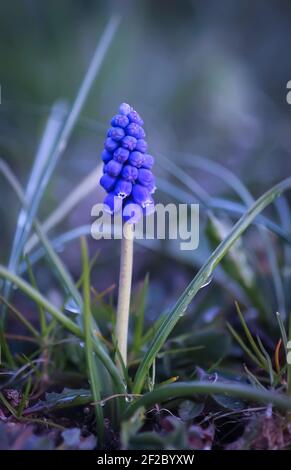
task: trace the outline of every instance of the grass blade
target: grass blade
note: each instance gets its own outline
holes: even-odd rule
[[[246,336],[248,340],[250,345],[252,348],[258,359],[261,363],[266,365],[266,360],[256,344],[251,333],[245,320],[243,316],[239,305],[238,302],[235,302],[236,310],[240,321]]]
[[[17,416],[18,418],[22,417],[23,412],[25,407],[28,400],[29,395],[31,388],[32,380],[30,375],[25,386],[21,400],[17,410]]]
[[[0,357],[1,365],[3,362],[2,354],[3,352],[3,356],[7,362],[7,364],[10,368],[14,368],[15,364],[15,362],[12,354],[9,347],[7,340],[5,336],[4,329],[3,320],[0,320]]]
[[[99,72],[104,59],[113,39],[119,25],[121,19],[120,16],[112,16],[107,25],[99,41],[88,69],[81,84],[75,99],[59,136],[52,150],[49,154],[48,163],[42,176],[38,191],[43,195],[53,171],[59,158],[66,148],[68,140],[73,130],[83,108],[95,80]]]
[[[34,338],[40,342],[41,338],[40,334],[39,333],[34,327],[27,319],[24,315],[22,315],[20,311],[6,300],[1,294],[0,297],[0,302],[3,302],[7,307],[15,316],[27,329],[32,334]]]
[[[199,168],[221,178],[224,182],[230,186],[246,205],[250,205],[254,202],[254,198],[248,189],[236,175],[222,165],[209,159],[207,159],[197,156],[187,155],[184,160],[185,164]],[[286,314],[286,305],[283,284],[281,277],[275,252],[270,237],[263,227],[259,226],[258,228],[266,248],[266,255],[267,255],[273,280],[279,310],[282,310],[284,317]]]
[[[270,385],[273,386],[274,382],[274,374],[273,370],[272,361],[268,353],[264,347],[259,336],[257,336],[257,340],[260,347],[265,357],[267,362],[269,375],[270,381]]]
[[[85,238],[81,238],[81,245],[83,268],[83,299],[84,303],[83,318],[84,329],[85,347],[85,352],[90,384],[94,402],[100,402],[101,398],[100,383],[96,362],[94,362],[94,356],[92,336],[92,319],[91,310],[90,287],[90,276],[87,244]],[[103,412],[100,404],[96,404],[95,407],[98,435],[101,445],[104,440],[104,431]]]
[[[260,197],[245,213],[234,226],[227,237],[221,242],[211,255],[185,290],[170,313],[161,325],[155,335],[139,367],[135,378],[133,392],[140,393],[149,370],[156,356],[181,316],[183,316],[192,300],[200,289],[206,284],[210,282],[212,274],[219,263],[236,241],[244,232],[249,226],[258,214],[260,213],[270,204],[285,191],[291,188],[291,176],[276,185]]]
[[[134,313],[134,317],[135,321],[134,327],[133,344],[132,349],[135,356],[138,354],[142,345],[143,328],[145,308],[146,297],[148,289],[149,279],[148,273],[144,281],[138,296],[137,301],[137,307]]]
[[[228,322],[227,323],[227,327],[234,339],[235,339],[242,349],[247,355],[257,366],[266,370],[264,365],[258,357],[254,355],[250,349],[249,349],[240,336]]]
[[[257,310],[261,318],[265,320],[269,313],[268,309],[267,309],[263,298],[257,288],[253,271],[246,256],[239,239],[235,246],[230,249],[227,255],[222,261],[221,265],[225,273],[233,280],[235,280],[240,287],[244,292],[249,301]],[[208,221],[205,230],[206,235],[211,248],[214,249],[223,239],[227,235],[228,225],[223,224],[219,219],[209,214]]]
[[[248,369],[246,365],[244,365],[244,369],[245,369],[247,375],[250,382],[253,386],[258,387],[261,389],[266,390],[266,389],[261,383],[257,377]]]
[[[27,206],[21,209],[18,217],[17,224],[9,260],[8,266],[11,271],[16,272],[26,239],[31,229],[32,223],[42,195],[39,190],[40,186],[41,175],[45,172],[47,161],[53,146],[59,135],[63,124],[65,110],[63,105],[58,104],[53,107],[50,115],[38,150],[36,156],[33,167],[24,196]],[[11,289],[11,285],[6,282],[3,289],[4,297],[9,299]],[[5,319],[6,308],[2,308],[2,315]]]
[[[75,100],[64,124],[59,118],[60,108],[53,108],[52,117],[49,122],[37,155],[25,197],[28,203],[31,203],[29,207],[29,212],[22,210],[18,220],[18,229],[15,236],[9,263],[9,270],[16,272],[24,244],[31,227],[32,221],[36,214],[42,197],[46,188],[53,171],[60,156],[64,151],[70,136],[102,64],[108,49],[120,23],[120,16],[113,16],[109,21],[98,44],[87,72],[80,87]],[[9,294],[10,286],[6,284],[4,292],[6,298]],[[58,120],[54,119],[56,111],[58,114]]]
[[[11,414],[13,417],[17,418],[17,414],[15,410],[9,402],[2,393],[1,391],[0,394],[0,401],[7,409]]]
[[[182,397],[192,397],[197,394],[208,394],[212,395],[217,394],[226,394],[235,397],[247,400],[267,404],[265,405],[272,404],[279,409],[283,411],[291,411],[291,399],[285,396],[275,392],[260,389],[249,385],[221,383],[217,382],[209,383],[209,381],[186,382],[180,382],[160,387],[151,392],[145,394],[140,398],[131,403],[124,414],[124,420],[127,420],[134,415],[139,408],[143,407],[146,409],[152,408],[155,404],[175,398]]]
[[[168,172],[169,172],[179,181],[191,191],[194,195],[199,203],[208,208],[208,201],[210,200],[210,196],[187,172],[182,169],[172,161],[163,156],[160,153],[158,162],[161,167]]]
[[[67,109],[63,104],[58,103],[53,106],[35,158],[34,164],[30,175],[24,197],[27,203],[28,207],[22,208],[19,214],[17,225],[9,262],[9,269],[15,270],[23,248],[23,241],[28,234],[31,228],[33,219],[40,202],[42,195],[40,192],[39,187],[42,176],[46,170],[48,158],[61,131]]]
[[[38,305],[39,317],[40,328],[42,339],[46,338],[47,332],[47,325],[45,312],[42,306]],[[32,286],[37,290],[38,290],[37,282],[31,265],[27,256],[25,259],[27,265],[29,278]]]
[[[44,233],[40,224],[36,219],[32,219],[32,224],[42,244],[44,252],[47,256],[50,263],[53,269],[56,273],[60,282],[65,292],[70,294],[81,309],[82,309],[82,299],[77,288],[76,287],[70,274],[53,248],[50,242]],[[5,169],[5,176],[11,185],[19,199],[22,205],[24,210],[29,210],[29,205],[22,190],[21,186],[19,182],[8,166],[6,164]],[[26,258],[26,262],[23,264],[26,265],[26,269],[29,271],[30,260]],[[22,270],[23,272],[23,265]]]
[[[288,342],[286,329],[280,314],[279,312],[276,312],[276,316],[278,323],[284,348],[286,357],[287,357],[288,350],[287,349],[287,344]]]
[[[214,197],[209,199],[205,207],[212,210],[216,213],[222,211],[237,218],[244,214],[247,208],[246,206],[241,203]],[[175,198],[175,200],[190,204],[193,203],[193,199],[190,193],[180,188],[174,184],[161,178],[156,178],[158,189],[171,197],[171,199]],[[259,215],[254,223],[256,225],[262,224],[289,245],[291,245],[291,238],[290,234],[287,230],[283,230],[280,226],[268,218],[262,215]]]
[[[56,226],[58,224],[71,212],[73,208],[89,194],[93,191],[96,191],[96,185],[100,179],[102,172],[102,163],[98,167],[91,172],[79,183],[57,208],[42,224],[42,230],[46,233]],[[37,244],[39,240],[37,234],[33,234],[28,240],[25,246],[25,253],[30,253]]]
[[[6,279],[16,286],[36,303],[41,306],[53,316],[64,328],[77,337],[84,340],[84,334],[80,327],[55,307],[39,292],[32,287],[25,281],[18,276],[11,272],[6,268],[0,264],[0,278]],[[120,375],[114,363],[99,342],[98,338],[94,338],[93,346],[96,354],[100,359],[111,376],[119,393],[124,393],[124,386]]]

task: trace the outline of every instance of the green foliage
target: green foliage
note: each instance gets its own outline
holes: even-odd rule
[[[87,389],[64,389],[62,393],[50,392],[46,392],[44,400],[40,400],[34,405],[25,409],[24,414],[26,417],[30,414],[47,411],[67,408],[68,407],[77,407],[89,404],[92,402],[93,398],[91,392]]]
[[[256,216],[276,198],[283,192],[291,187],[291,178],[289,178],[278,184],[268,191],[255,202],[245,213],[234,226],[226,238],[221,242],[201,268],[193,280],[185,290],[170,313],[157,331],[140,365],[135,378],[134,387],[134,392],[139,394],[143,386],[146,375],[157,354],[181,316],[183,316],[193,298],[201,288],[210,282],[214,269],[220,262],[252,222]]]
[[[90,226],[80,226],[49,239],[47,230],[56,229],[59,222],[95,188],[100,168],[94,169],[49,216],[44,224],[39,222],[38,213],[53,173],[75,127],[119,24],[119,17],[113,17],[108,24],[70,110],[62,103],[52,106],[25,190],[7,165],[0,160],[0,170],[12,188],[21,204],[7,266],[0,266],[0,277],[3,281],[2,318],[0,325],[0,342],[3,366],[0,382],[0,410],[17,422],[15,432],[6,433],[0,425],[0,446],[12,446],[22,432],[24,423],[51,426],[59,430],[60,449],[90,449],[103,446],[112,430],[121,430],[121,442],[124,449],[188,449],[190,445],[207,448],[204,428],[192,424],[212,407],[230,413],[246,409],[251,404],[272,405],[288,416],[291,411],[291,369],[276,347],[281,338],[285,356],[290,333],[287,323],[288,301],[281,273],[282,259],[287,264],[291,240],[288,226],[262,213],[272,202],[291,187],[291,178],[284,179],[256,200],[240,180],[221,165],[198,158],[180,160],[220,177],[241,201],[211,197],[187,169],[161,156],[157,159],[164,176],[157,179],[161,193],[182,202],[200,201],[204,219],[202,238],[204,251],[183,255],[169,244],[162,247],[164,257],[170,259],[174,275],[177,264],[190,266],[192,279],[170,311],[157,307],[155,290],[147,274],[132,298],[129,365],[120,372],[115,363],[119,353],[113,333],[115,324],[114,285],[102,292],[91,285],[91,273],[95,270],[102,274],[103,264],[95,266],[97,255],[90,260],[85,236],[90,234]],[[69,408],[84,411],[95,411],[97,438],[91,435],[84,437],[77,426],[64,430],[62,425],[35,417]],[[76,282],[57,250],[81,236],[82,265]],[[254,251],[250,254],[242,236],[251,225],[256,225],[268,261],[269,277],[265,276]],[[48,285],[44,295],[42,281],[36,273],[43,256],[47,263],[45,272],[54,275],[59,301],[55,305]],[[24,440],[23,448],[55,448],[52,438],[42,439],[30,429],[29,439]],[[36,311],[39,321],[27,317],[14,301],[14,287],[28,302],[32,312]],[[24,330],[24,334],[11,336],[5,321],[8,312]],[[233,314],[233,290],[238,290],[247,312],[236,303],[237,319],[227,318]],[[255,330],[261,327],[260,334],[255,334],[245,316],[251,306],[256,309]],[[51,386],[62,388],[73,377],[78,383],[76,388],[64,388],[63,392],[43,393]],[[215,302],[207,295],[197,295],[205,287],[216,289]],[[20,397],[16,404],[4,394],[9,386]],[[151,248],[160,256],[159,263],[163,269],[162,249],[154,240]],[[155,310],[155,319],[150,321],[146,315],[149,301]],[[148,411],[159,432],[148,431]],[[217,317],[206,320],[208,307],[218,309]],[[273,303],[281,313],[277,315],[278,327],[274,328]],[[21,346],[27,342],[30,346],[23,352]],[[247,361],[243,372],[241,364]],[[273,362],[274,351],[278,354]],[[232,341],[233,337],[239,348]]]
[[[82,256],[83,264],[83,300],[84,304],[83,317],[84,330],[85,350],[86,359],[88,371],[88,375],[93,398],[96,403],[95,406],[96,419],[99,439],[102,445],[104,438],[104,424],[103,411],[100,403],[101,399],[101,382],[93,347],[93,337],[95,333],[92,322],[90,291],[90,285],[89,264],[87,244],[84,238],[81,241]]]

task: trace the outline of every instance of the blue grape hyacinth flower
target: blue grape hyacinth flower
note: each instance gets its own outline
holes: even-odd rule
[[[111,126],[108,131],[101,156],[104,163],[103,174],[100,180],[100,184],[108,193],[104,200],[104,209],[111,214],[122,210],[123,219],[132,223],[136,223],[144,215],[148,215],[153,213],[155,205],[152,195],[156,189],[155,182],[155,178],[152,172],[152,168],[154,164],[154,159],[151,155],[147,153],[148,146],[145,139],[146,135],[143,126],[144,122],[137,112],[128,103],[121,103],[118,114],[113,117],[111,121]]]

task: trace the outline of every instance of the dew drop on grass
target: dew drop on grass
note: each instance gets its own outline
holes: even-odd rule
[[[76,301],[72,298],[69,298],[65,304],[64,308],[68,311],[75,314],[81,314],[81,310],[79,306]]]
[[[81,348],[84,348],[85,345],[84,342],[80,342],[79,344]]]
[[[187,310],[188,306],[189,305],[184,305],[179,314],[179,317],[183,317],[185,314]]]
[[[207,286],[212,282],[213,276],[214,275],[210,275],[205,281],[201,287],[199,288],[201,289]]]
[[[205,287],[210,284],[213,278],[213,276],[212,274],[208,276],[202,285],[199,289],[199,290]],[[193,297],[194,295],[194,289],[190,289],[187,293],[187,297]],[[179,317],[185,316],[184,315],[187,309],[187,306],[184,306],[179,315]]]
[[[199,290],[207,286],[212,282],[213,276],[214,275],[209,275],[204,282],[198,290]],[[187,297],[193,297],[197,291],[196,289],[192,288],[193,289],[189,289],[187,293]]]
[[[128,396],[128,394],[125,398],[125,400],[127,403],[131,403],[133,399],[133,397],[132,396]]]

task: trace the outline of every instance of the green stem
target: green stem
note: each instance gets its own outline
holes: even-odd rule
[[[116,338],[121,357],[125,367],[127,363],[127,346],[128,330],[129,314],[131,290],[133,257],[133,237],[134,233],[132,224],[125,223],[123,227],[123,237],[121,243],[120,275],[119,276],[119,286],[117,310],[116,331]]]

